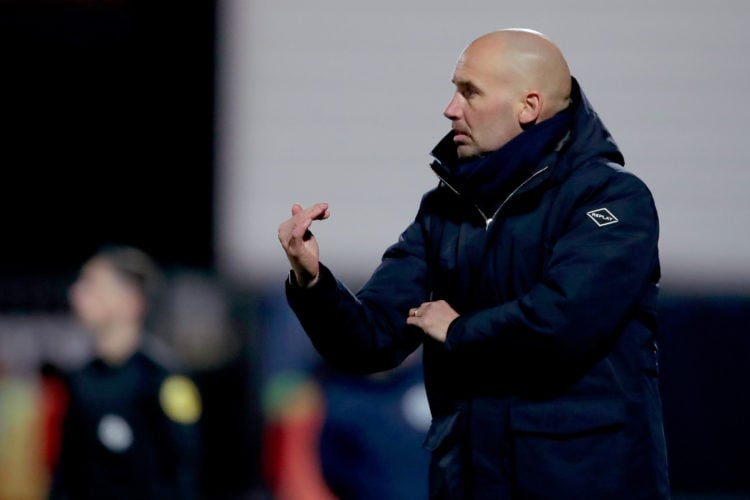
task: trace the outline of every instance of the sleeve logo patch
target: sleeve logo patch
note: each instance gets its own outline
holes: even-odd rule
[[[619,221],[615,215],[610,212],[607,208],[601,208],[587,212],[587,216],[593,220],[597,225],[597,226],[601,227],[617,223]]]

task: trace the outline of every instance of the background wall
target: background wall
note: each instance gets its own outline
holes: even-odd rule
[[[213,262],[213,136],[214,2],[176,8],[165,1],[117,0],[18,0],[0,1],[0,53],[3,62],[0,83],[0,131],[3,193],[0,197],[3,241],[0,256],[0,309],[66,306],[64,288],[82,261],[103,243],[126,243],[142,247],[167,266],[211,266]]]
[[[332,218],[314,228],[322,246],[322,258],[339,274],[357,277],[369,275],[384,249],[414,217],[421,194],[437,183],[428,166],[428,153],[450,124],[440,115],[452,94],[450,79],[456,58],[465,45],[482,33],[504,27],[530,27],[546,33],[561,46],[574,73],[625,154],[627,167],[642,177],[653,190],[662,221],[661,245],[665,286],[747,290],[750,268],[750,215],[746,202],[750,176],[742,150],[745,118],[750,114],[750,102],[743,96],[750,87],[750,69],[744,60],[750,37],[745,27],[750,4],[738,0],[704,1],[535,1],[523,2],[420,0],[365,3],[330,0],[321,3],[226,0],[220,6],[217,140],[217,264],[225,273],[259,281],[278,280],[287,267],[275,237],[277,224],[286,217],[293,202],[305,204],[330,201]]]

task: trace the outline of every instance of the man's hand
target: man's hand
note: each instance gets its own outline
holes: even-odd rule
[[[423,330],[426,334],[442,343],[445,342],[449,326],[453,320],[460,316],[445,300],[440,300],[433,302],[426,302],[417,307],[409,310],[409,315],[407,319],[407,324],[416,326]]]
[[[319,247],[315,238],[309,230],[314,220],[326,220],[330,215],[327,203],[319,203],[304,209],[298,204],[294,204],[292,208],[292,217],[280,225],[278,231],[278,237],[295,274],[296,279],[299,285],[306,288],[314,285],[317,281],[319,274]]]

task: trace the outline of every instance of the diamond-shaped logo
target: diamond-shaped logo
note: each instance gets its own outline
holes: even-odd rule
[[[589,217],[600,227],[606,226],[612,224],[619,222],[616,216],[610,212],[607,208],[601,208],[587,212],[588,217]]]

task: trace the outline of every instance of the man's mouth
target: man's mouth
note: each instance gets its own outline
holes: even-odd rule
[[[454,134],[453,139],[454,143],[460,143],[467,142],[470,138],[470,137],[467,133],[460,131],[454,131]]]

